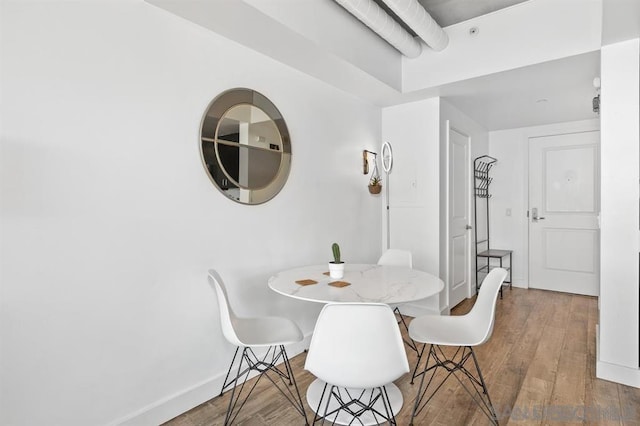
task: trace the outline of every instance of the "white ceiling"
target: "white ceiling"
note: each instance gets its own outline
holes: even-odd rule
[[[478,77],[405,93],[401,90],[402,82],[395,77],[402,68],[402,59],[398,53],[331,0],[146,0],[154,4],[337,87],[382,106],[407,102],[434,96],[441,96],[472,117],[489,130],[495,130],[593,118],[598,116],[592,112],[591,101],[597,92],[592,83],[599,74],[599,50]],[[611,42],[640,36],[640,0],[602,0],[604,5],[603,38]],[[460,13],[485,13],[487,7],[499,8],[515,3],[520,3],[490,14],[494,20],[510,9],[537,2],[551,4],[547,0],[473,0],[421,0],[430,8],[448,11],[440,19],[448,22],[462,19]],[[445,28],[450,34],[476,22],[472,20]],[[578,6],[586,0],[574,0]]]
[[[440,26],[445,27],[458,23],[508,7],[528,0],[418,0]]]
[[[594,118],[599,117],[592,109],[592,98],[597,94],[592,80],[599,75],[600,51],[579,55],[459,82],[440,88],[442,96],[461,110],[466,112],[487,129],[494,130],[514,128]]]

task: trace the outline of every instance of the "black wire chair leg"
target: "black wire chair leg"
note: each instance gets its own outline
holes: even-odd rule
[[[419,374],[421,378],[419,386],[411,416],[409,425],[413,426],[413,421],[416,415],[422,409],[419,409],[422,400],[430,383],[431,383],[436,371],[435,367],[427,385],[424,389],[424,394],[423,390],[425,378],[427,374],[429,361],[432,355],[433,349],[433,345],[429,345],[429,350],[423,371]],[[411,382],[413,385],[413,380],[416,375],[415,372],[417,369],[420,362],[420,359],[424,351],[424,347],[417,362],[414,371],[414,375]]]
[[[232,381],[227,377],[223,386],[223,391],[228,387],[233,385],[225,419],[224,426],[231,425],[238,415],[256,387],[262,377],[265,376],[276,388],[293,406],[304,419],[305,425],[309,424],[299,390],[284,346],[270,346],[265,354],[260,359],[250,347],[243,348],[237,372]],[[245,387],[250,371],[258,372],[257,376],[252,384],[247,385],[248,390],[245,394]],[[284,372],[276,365],[281,359],[285,365]],[[238,348],[231,365],[235,362]],[[290,386],[294,387],[295,393],[291,390]],[[271,377],[270,372],[277,377]],[[227,376],[231,376],[228,371]]]
[[[497,415],[489,396],[487,388],[474,352],[472,347],[458,347],[453,356],[447,357],[440,346],[430,345],[429,351],[423,371],[417,374],[422,376],[415,402],[410,422],[412,426],[415,416],[423,410],[438,391],[451,376],[455,377],[457,381],[494,425],[498,426],[498,420]],[[426,396],[438,369],[443,369],[447,371],[447,374],[425,400]],[[476,378],[464,365],[469,359],[473,359],[477,374]],[[473,393],[469,388],[462,380],[458,373],[464,375],[472,385]],[[428,371],[432,372],[426,385],[424,385],[425,379]],[[433,365],[429,367],[430,360],[433,360]]]
[[[427,383],[423,390],[419,389],[412,414],[411,422],[413,422],[413,418],[421,412],[435,396],[440,389],[451,376],[454,375],[455,369],[455,364],[443,357],[442,360],[438,355],[436,350],[437,346],[432,344],[426,361],[424,370],[419,375],[423,376],[421,383],[423,385],[425,377],[430,370],[431,374]],[[429,389],[432,387],[432,384],[439,369],[443,369],[448,372],[445,377],[438,383],[434,390],[431,391],[429,397],[425,399]],[[460,347],[454,355],[453,358],[457,357],[460,352]],[[433,365],[429,366],[430,359],[433,359]]]
[[[239,365],[235,379],[231,382],[236,384],[232,389],[224,424],[226,426],[232,424],[246,402],[257,385],[262,375],[258,375],[257,379],[249,388],[248,392],[238,407],[238,403],[242,397],[249,374],[251,370],[255,369],[255,365],[250,356],[251,352],[250,348],[244,347],[242,353]],[[242,382],[238,387],[238,381],[244,375]],[[247,367],[243,370],[242,368],[243,362],[247,364]]]
[[[424,351],[426,347],[426,344],[423,344],[421,349],[418,353],[417,359],[412,376],[410,383],[410,384],[414,384],[414,379],[420,375],[416,373],[420,364]]]
[[[397,425],[395,414],[391,405],[391,401],[390,400],[387,392],[386,387],[381,387],[381,391],[383,395],[383,402],[387,419],[390,425]]]
[[[472,347],[469,347],[474,364],[484,393],[488,402],[488,409],[491,415],[490,418],[495,425],[498,426],[498,418],[495,410],[489,395],[489,393],[478,363],[475,353]]]
[[[229,376],[230,374],[236,359],[239,349],[239,347],[236,347],[233,358],[230,365],[228,370],[220,392],[220,396],[222,396],[227,387],[228,388],[230,384],[235,382],[228,382]]]
[[[495,420],[491,412],[491,408],[487,400],[483,397],[484,391],[479,380],[468,370],[463,366],[471,356],[471,351],[467,352],[465,348],[462,358],[459,362],[451,364],[456,367],[452,370],[453,375],[460,385],[467,393],[481,410],[489,419],[495,425]],[[469,388],[456,372],[459,372],[463,374],[473,386],[471,391]]]
[[[397,423],[386,387],[382,387],[367,389],[363,389],[356,393],[349,392],[349,389],[339,387],[325,383],[316,408],[313,420],[313,424],[319,422],[323,423],[328,422],[333,425],[338,421],[338,417],[342,411],[352,418],[347,425],[365,425],[365,421],[369,424],[369,420],[362,417],[365,413],[370,413],[377,424],[389,423],[389,425],[397,425]],[[335,401],[335,406],[331,406],[331,401]],[[378,408],[375,404],[379,404]]]
[[[284,346],[280,346],[280,347],[284,361],[286,372],[286,374],[289,379],[289,384],[290,386],[294,384],[295,382],[292,370],[290,364],[288,356],[284,348]],[[296,387],[297,389],[297,385],[296,383]]]
[[[318,421],[323,419],[324,417],[319,415],[321,408],[322,402],[327,389],[328,385],[329,384],[325,383],[322,393],[319,399],[317,408],[315,412],[314,418],[312,424],[314,424]],[[327,405],[325,409],[325,414],[326,414],[328,407],[329,400],[328,402],[327,400]]]
[[[305,425],[309,425],[308,420],[304,406],[298,386],[294,376],[293,372],[288,355],[283,345],[281,349],[283,356],[286,370],[289,377],[289,385],[293,384],[296,393],[297,399],[296,403],[292,403],[299,413],[304,417]]]
[[[288,401],[304,419],[306,425],[308,425],[308,421],[302,398],[285,349],[283,345],[279,345],[277,351],[275,346],[270,347],[269,350],[263,359],[255,362],[255,364],[260,372],[260,376],[265,376],[273,385]],[[285,366],[285,371],[283,371],[275,364],[282,359]],[[267,373],[272,372],[280,380],[278,381]],[[271,350],[271,362],[266,361],[266,360]],[[291,390],[291,386],[293,386],[295,393]]]
[[[402,325],[406,331],[408,337],[408,325],[405,320],[403,315],[400,311],[398,307],[394,307],[394,314],[398,315],[399,319],[398,324],[402,324]],[[403,338],[404,343],[411,349],[415,351],[417,353],[419,353],[418,345],[414,340],[409,337],[407,338]]]

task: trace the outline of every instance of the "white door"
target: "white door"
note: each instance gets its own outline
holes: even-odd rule
[[[598,225],[599,203],[599,131],[529,138],[529,287],[534,288],[589,295],[599,295],[599,229]]]
[[[469,266],[470,246],[469,197],[470,180],[469,173],[470,168],[469,157],[469,137],[449,127],[449,238],[449,307],[452,308],[469,296]]]

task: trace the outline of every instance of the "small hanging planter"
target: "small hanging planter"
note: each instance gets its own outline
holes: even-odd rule
[[[381,181],[380,177],[376,176],[372,177],[369,183],[368,188],[370,193],[373,194],[378,194],[380,193],[382,188]]]
[[[370,193],[373,194],[380,194],[382,187],[381,185],[369,185],[368,188]]]

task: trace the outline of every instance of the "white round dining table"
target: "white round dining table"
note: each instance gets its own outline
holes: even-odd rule
[[[406,267],[371,264],[352,264],[346,263],[344,277],[340,279],[333,279],[328,276],[328,264],[306,266],[283,271],[277,273],[269,279],[268,284],[272,290],[285,296],[307,301],[323,303],[346,302],[399,304],[416,301],[430,297],[440,292],[444,287],[444,283],[439,277],[419,270]],[[348,284],[343,287],[334,286],[336,281]]]
[[[422,271],[406,267],[371,264],[352,264],[346,263],[343,277],[339,279],[329,278],[327,264],[306,266],[278,272],[268,280],[268,285],[272,290],[285,296],[307,301],[323,303],[375,303],[400,304],[428,298],[440,292],[444,287],[444,282],[436,276]],[[342,410],[336,416],[330,416],[330,420],[335,424],[346,425],[356,424],[361,425],[371,425],[378,424],[378,419],[368,413],[363,413],[355,422],[353,416]],[[307,389],[307,400],[312,410],[327,404],[323,396],[324,382],[317,378]],[[395,384],[391,383],[385,386],[389,397],[392,411],[396,415],[403,405],[403,395]],[[361,389],[344,390],[354,395],[366,394],[367,390]],[[384,412],[384,408],[379,400],[376,407],[380,412]],[[338,407],[329,406],[329,412]]]

